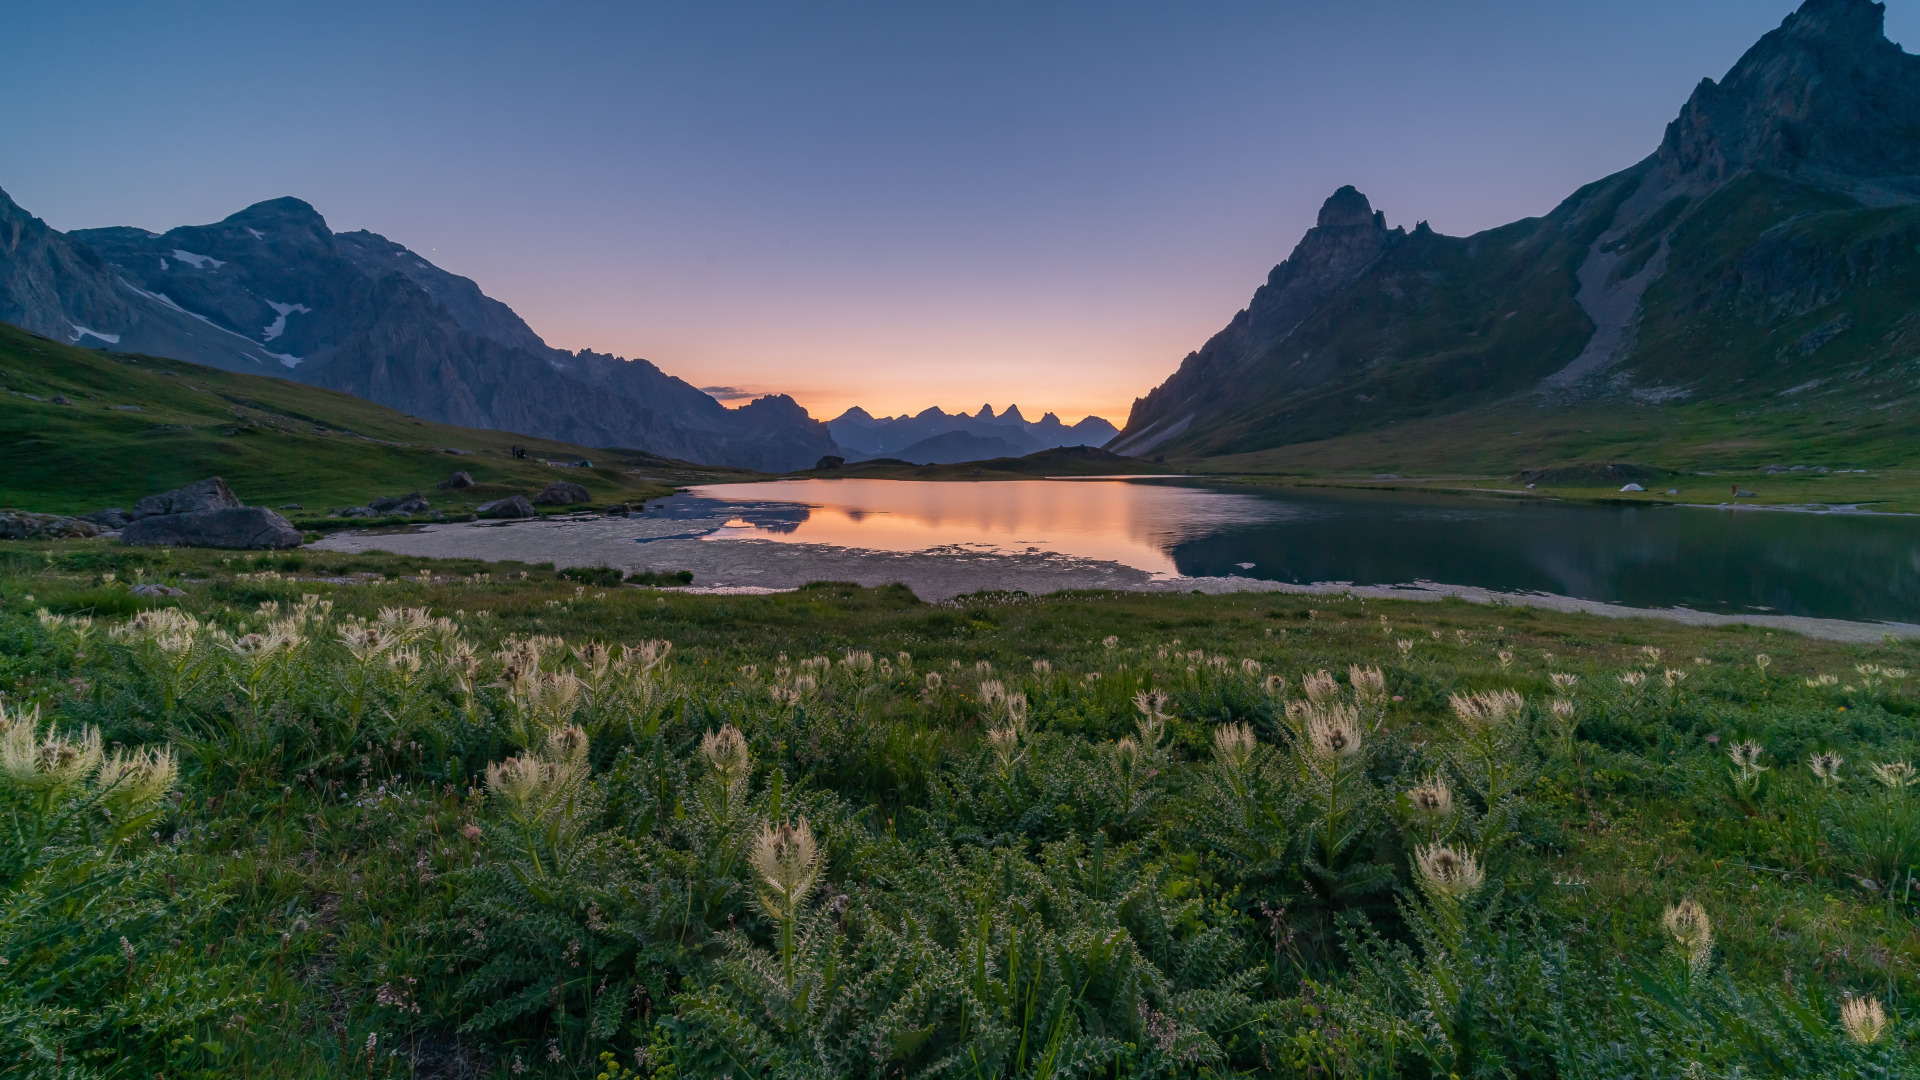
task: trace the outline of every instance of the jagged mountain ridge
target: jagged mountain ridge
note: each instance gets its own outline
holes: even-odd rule
[[[856,405],[827,423],[838,445],[866,456],[903,456],[904,451],[955,431],[1004,444],[995,453],[1019,456],[1061,446],[1099,445],[1111,439],[1118,429],[1101,417],[1089,416],[1072,425],[1065,425],[1056,414],[1047,411],[1039,421],[1027,421],[1016,403],[997,415],[989,403],[973,414],[948,414],[936,406],[916,414],[876,418]],[[941,456],[971,445],[964,440],[953,440],[916,451]]]
[[[506,305],[486,296],[473,281],[442,270],[403,246],[371,232],[333,233],[315,208],[292,197],[261,202],[212,225],[180,227],[161,235],[124,227],[57,233],[0,194],[0,318],[57,340],[183,359],[252,374],[272,374],[335,389],[438,422],[519,432],[587,445],[631,448],[688,460],[776,471],[806,467],[835,448],[828,430],[789,398],[774,395],[733,410],[645,361],[551,348]]]
[[[1863,0],[1810,0],[1746,53],[1722,81],[1703,80],[1647,159],[1576,192],[1550,213],[1463,238],[1388,228],[1357,191],[1345,187],[1247,307],[1135,407],[1110,449],[1133,454],[1209,455],[1248,452],[1353,433],[1498,402],[1656,404],[1677,400],[1722,401],[1760,408],[1869,409],[1910,390],[1920,334],[1920,61],[1884,38],[1882,6]]]

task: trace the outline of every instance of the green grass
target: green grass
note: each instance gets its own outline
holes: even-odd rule
[[[108,747],[173,747],[177,793],[152,802],[30,765],[0,770],[0,1070],[75,1076],[1003,1076],[1008,1077],[1911,1076],[1920,966],[1920,788],[1888,790],[1870,766],[1920,756],[1919,645],[1846,646],[1747,628],[1599,619],[1530,609],[1287,596],[983,595],[926,605],[904,589],[825,584],[763,597],[582,585],[539,566],[306,552],[252,556],[77,544],[0,544],[0,690],[12,724],[29,710],[70,737],[94,724]],[[1419,852],[1436,841],[1475,855],[1486,882],[1449,892],[1421,876]],[[752,862],[766,826],[806,821],[818,853],[763,873]],[[1686,898],[1712,918],[1713,949],[1689,956],[1661,928],[1662,913]],[[1873,995],[1891,1019],[1879,1043],[1855,1043],[1839,1022],[1846,994]],[[1504,721],[1459,720],[1448,696],[1510,690],[1525,703]],[[159,604],[195,616],[199,629],[112,633],[113,624]],[[1349,707],[1362,725],[1358,752],[1315,750]],[[227,640],[277,627],[302,642],[252,654]],[[1453,809],[1424,814],[1410,794],[1440,776]],[[1830,749],[1846,761],[1828,787],[1804,763]],[[179,600],[129,597],[139,579],[184,587]],[[1726,749],[1751,740],[1763,769],[1741,769]],[[519,784],[497,769],[510,756],[531,760]],[[732,725],[741,749],[702,742]]]
[[[659,497],[681,483],[741,477],[740,470],[712,469],[635,454],[587,448],[497,431],[457,428],[419,420],[344,394],[271,378],[231,373],[184,362],[77,349],[0,324],[0,506],[59,513],[83,513],[219,475],[249,504],[301,503],[313,514],[421,489],[440,510],[456,513],[503,494],[532,494],[557,478],[581,483],[600,504]],[[457,470],[467,471],[483,486],[461,492],[437,492],[434,487]],[[552,468],[535,459],[594,461],[592,469]],[[525,446],[529,459],[512,458],[512,445]]]

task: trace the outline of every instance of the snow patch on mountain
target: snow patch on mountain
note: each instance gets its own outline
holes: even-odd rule
[[[100,332],[75,324],[71,324],[75,333],[70,340],[74,343],[78,343],[83,337],[91,336],[109,344],[118,344],[120,340],[120,335]]]
[[[277,316],[273,323],[262,330],[262,341],[272,341],[284,334],[288,316],[293,313],[310,314],[312,310],[301,304],[284,304],[270,301],[265,301],[269,307],[275,311]],[[297,359],[287,365],[291,368]]]
[[[216,269],[227,264],[224,261],[208,256],[193,253],[177,248],[172,251],[173,256],[180,261],[192,265],[197,269],[205,269],[209,264]]]

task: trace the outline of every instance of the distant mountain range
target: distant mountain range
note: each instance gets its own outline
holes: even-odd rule
[[[1244,453],[1369,431],[1494,404],[1577,405],[1627,412],[1678,402],[1728,403],[1758,424],[1785,410],[1832,415],[1824,424],[1876,423],[1904,412],[1920,384],[1920,61],[1884,37],[1882,5],[1865,0],[1810,0],[1745,54],[1722,81],[1702,80],[1655,151],[1636,165],[1580,189],[1550,213],[1463,238],[1393,227],[1351,186],[1328,198],[1315,225],[1234,318],[1132,409],[1124,429],[1106,448],[1123,454],[1195,457]]]
[[[154,233],[126,227],[56,232],[0,192],[0,319],[62,342],[181,359],[252,374],[270,374],[343,391],[410,414],[448,424],[511,431],[591,446],[632,448],[690,461],[776,471],[806,468],[836,449],[828,429],[786,395],[767,396],[736,410],[643,360],[551,348],[507,306],[484,295],[473,281],[439,269],[413,251],[371,232],[333,233],[313,206],[292,197],[258,203],[216,224]]]
[[[1118,430],[1107,420],[1091,415],[1070,426],[1049,411],[1038,421],[1026,421],[1017,404],[996,415],[991,405],[983,405],[978,414],[947,414],[936,406],[910,416],[876,418],[857,405],[827,423],[835,442],[858,457],[892,457],[918,464],[947,464],[1003,457],[1017,457],[1061,446],[1100,446],[1114,437]]]

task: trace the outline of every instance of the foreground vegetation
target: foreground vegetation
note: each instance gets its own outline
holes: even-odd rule
[[[1277,596],[984,595],[928,606],[904,591],[827,584],[762,598],[581,585],[540,567],[362,556],[136,551],[86,544],[0,546],[0,1076],[1688,1077],[1913,1075],[1920,803],[1913,644],[1855,648],[1750,630],[1591,619],[1532,610]]]

